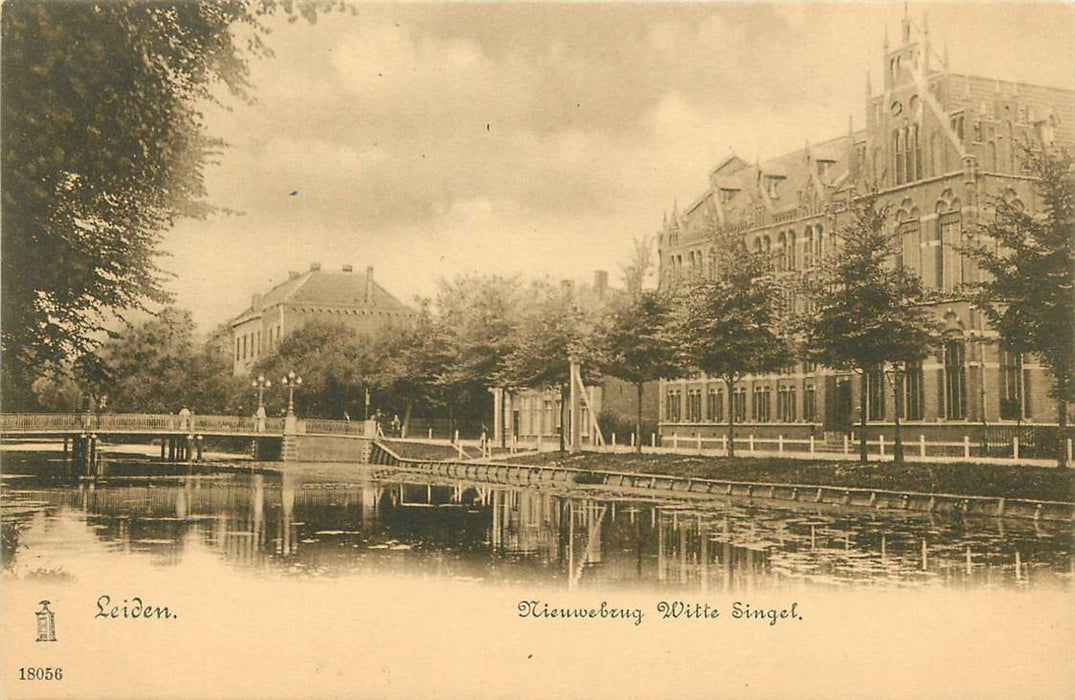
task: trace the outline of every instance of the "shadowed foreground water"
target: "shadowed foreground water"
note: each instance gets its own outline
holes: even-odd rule
[[[356,573],[385,573],[572,588],[630,587],[736,591],[805,583],[828,587],[841,586],[1071,586],[1073,566],[1070,525],[804,507],[791,508],[723,501],[658,501],[578,490],[557,492],[440,480],[369,467],[341,467],[333,478],[246,473],[161,475],[159,466],[118,465],[125,474],[91,482],[8,474],[3,483],[3,568],[5,577],[76,581],[83,568],[114,557],[151,566],[185,568],[184,550],[202,546],[233,566],[253,569],[265,577],[330,577]]]

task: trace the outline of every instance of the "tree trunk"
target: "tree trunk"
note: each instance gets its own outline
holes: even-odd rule
[[[643,406],[643,382],[636,382],[637,398],[638,401],[636,415],[636,430],[635,451],[640,453],[642,450],[642,435],[641,430],[642,426]]]
[[[562,385],[560,387],[560,396],[561,400],[560,411],[559,442],[559,449],[561,453],[566,451],[565,435],[566,421],[565,412],[567,408],[566,387]]]
[[[866,430],[867,422],[867,403],[868,399],[867,386],[867,370],[863,367],[860,381],[859,402],[860,419],[859,422],[860,431],[859,442],[859,462],[865,465],[868,461],[868,450]]]
[[[735,411],[736,405],[734,393],[735,384],[735,380],[726,377],[724,380],[727,388],[728,400],[727,431],[728,457],[734,458],[735,454],[735,449],[734,445],[735,437]]]
[[[1067,424],[1068,402],[1066,396],[1067,387],[1061,387],[1060,396],[1058,400],[1058,443],[1057,464],[1059,468],[1066,468],[1068,463],[1067,456]]]
[[[413,411],[413,400],[407,400],[405,406],[405,413],[402,424],[400,438],[406,438],[408,434]]]
[[[901,416],[903,408],[903,399],[904,373],[897,370],[895,375],[894,390],[894,445],[893,452],[895,464],[902,464],[904,460],[904,453],[901,432]]]

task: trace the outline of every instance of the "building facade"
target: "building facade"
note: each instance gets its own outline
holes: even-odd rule
[[[980,280],[978,266],[958,248],[975,240],[976,224],[993,216],[992,204],[998,196],[1014,200],[1031,212],[1039,208],[1033,180],[1023,171],[1018,145],[1027,142],[1071,148],[1074,91],[952,73],[931,46],[928,28],[904,17],[898,46],[883,45],[883,83],[876,92],[866,78],[866,127],[843,134],[763,162],[751,163],[730,155],[710,173],[708,188],[681,212],[675,206],[658,233],[660,283],[664,289],[716,274],[720,248],[741,239],[750,249],[771,254],[776,271],[788,282],[784,308],[801,310],[808,300],[796,297],[794,282],[810,280],[819,263],[839,247],[837,231],[848,222],[847,201],[855,193],[877,188],[895,213],[892,223],[901,234],[900,260],[945,300],[931,305],[944,327],[944,342],[937,352],[909,370],[901,420],[928,439],[969,432],[969,426],[1000,423],[1056,423],[1055,403],[1047,395],[1052,381],[1035,358],[1007,352],[981,312],[958,294],[959,285]],[[867,382],[870,432],[883,432],[894,420],[893,386],[881,375],[864,377],[803,363],[778,374],[745,378],[730,397],[723,383],[703,377],[661,383],[661,434],[685,436],[721,435],[729,410],[747,433],[795,438],[848,431],[857,422],[859,381]]]
[[[374,280],[372,265],[363,274],[355,274],[351,265],[344,265],[339,272],[322,270],[320,263],[311,263],[307,272],[289,272],[289,278],[263,294],[254,294],[250,306],[230,322],[230,352],[233,358],[233,375],[246,374],[257,360],[269,352],[289,334],[311,321],[320,320],[343,324],[361,334],[374,335],[387,327],[413,323],[417,313],[389,293]]]

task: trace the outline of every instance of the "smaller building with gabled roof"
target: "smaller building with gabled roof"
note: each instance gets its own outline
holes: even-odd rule
[[[230,322],[233,375],[246,374],[258,359],[267,354],[289,334],[313,320],[336,322],[354,329],[358,333],[374,336],[387,327],[411,324],[417,313],[392,295],[374,280],[372,265],[367,267],[365,274],[355,274],[351,265],[344,265],[339,272],[322,270],[320,263],[311,263],[306,272],[291,271],[287,279],[263,294],[254,294],[250,306]]]

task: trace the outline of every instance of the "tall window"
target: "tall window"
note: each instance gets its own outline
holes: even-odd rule
[[[756,385],[753,390],[752,405],[752,419],[756,422],[769,422],[771,415],[770,409],[771,405],[771,389],[767,386],[764,387]]]
[[[898,185],[903,183],[905,178],[904,161],[903,155],[904,153],[904,133],[899,129],[894,129],[892,136],[892,150],[894,161],[893,171],[895,179],[894,184]]]
[[[865,379],[867,382],[867,396],[868,420],[883,420],[885,416],[885,380],[883,370],[873,370],[865,374]]]
[[[747,413],[746,408],[746,395],[747,393],[745,388],[737,388],[734,393],[734,402],[735,420],[741,423],[745,421]]]
[[[786,266],[788,270],[795,270],[797,266],[796,239],[796,235],[793,231],[789,231],[787,235],[786,254]]]
[[[790,385],[784,385],[779,388],[777,396],[777,420],[781,422],[794,422],[797,416],[796,395],[795,387]]]
[[[907,420],[922,420],[924,409],[923,378],[923,371],[921,361],[908,363],[904,380],[903,418]]]
[[[236,341],[235,358],[237,361],[241,359],[240,355],[241,349],[241,340],[237,336]]]
[[[902,221],[899,225],[900,245],[897,251],[897,262],[900,267],[908,266],[913,273],[921,275],[921,242],[920,219],[916,216]]]
[[[706,412],[707,420],[711,422],[717,422],[719,423],[724,421],[723,410],[723,393],[720,389],[710,388],[707,393]]]
[[[681,418],[681,393],[677,390],[670,390],[667,395],[666,406],[666,420],[673,423],[680,422]]]
[[[816,420],[816,396],[815,389],[813,384],[808,384],[804,387],[803,398],[803,417],[805,421],[812,422]]]
[[[1021,354],[1001,349],[1000,356],[1000,415],[1003,420],[1018,420],[1031,416],[1026,389],[1026,375]]]
[[[938,288],[947,290],[951,290],[963,282],[963,264],[962,255],[959,250],[961,243],[961,215],[959,211],[951,211],[940,215],[937,220],[938,234],[941,248],[937,256],[937,274]]]
[[[700,422],[702,418],[701,409],[701,391],[697,389],[693,389],[687,391],[687,418],[688,422]]]
[[[966,414],[965,359],[965,346],[963,340],[948,340],[944,346],[944,384],[945,414],[946,418],[956,420],[965,418]]]

